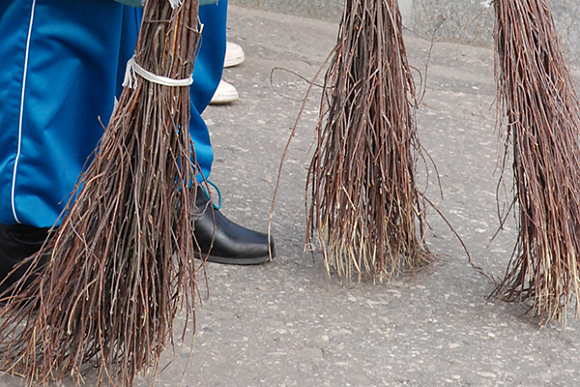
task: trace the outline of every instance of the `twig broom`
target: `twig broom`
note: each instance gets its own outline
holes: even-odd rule
[[[327,271],[350,278],[356,273],[360,280],[364,274],[380,280],[398,273],[427,265],[432,257],[424,243],[425,212],[422,198],[415,186],[415,151],[419,149],[411,102],[414,98],[414,89],[402,35],[402,25],[397,0],[346,0],[334,55],[326,74],[317,132],[316,147],[308,174],[308,182],[311,192],[308,229],[310,238],[317,238],[322,248]]]
[[[166,78],[151,81],[133,73],[133,88],[125,88],[92,162],[80,180],[75,196],[54,236],[32,260],[28,275],[17,283],[7,306],[0,310],[0,365],[3,370],[24,375],[29,381],[45,385],[51,380],[60,380],[69,375],[78,383],[82,382],[82,372],[87,364],[98,368],[99,382],[107,381],[119,386],[131,386],[135,376],[158,364],[160,354],[172,337],[173,320],[181,306],[185,309],[188,319],[193,317],[196,287],[195,276],[193,226],[197,172],[194,163],[193,146],[188,132],[190,112],[188,80],[192,74],[197,44],[200,36],[198,29],[198,1],[148,0],[135,54],[136,73],[145,74],[141,69]],[[185,86],[166,86],[157,82],[172,84],[172,79]],[[31,285],[23,287],[37,274]],[[41,265],[47,255],[48,263]]]
[[[547,0],[495,0],[496,19],[495,34],[496,60],[496,77],[498,85],[498,98],[504,109],[498,113],[507,115],[506,143],[506,159],[509,139],[513,145],[514,199],[519,209],[518,239],[504,279],[492,294],[505,301],[520,302],[529,301],[529,315],[539,317],[540,326],[553,319],[565,318],[566,306],[576,297],[576,316],[579,316],[578,301],[580,294],[580,228],[580,174],[579,107],[572,81],[564,61]]]

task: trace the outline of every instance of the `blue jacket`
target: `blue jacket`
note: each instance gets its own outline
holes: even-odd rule
[[[0,6],[0,107],[0,224],[22,223],[38,227],[50,227],[55,223],[76,183],[81,170],[96,147],[111,114],[116,96],[120,95],[127,60],[133,56],[142,10],[103,0],[1,0]],[[195,65],[194,82],[191,88],[192,113],[190,132],[194,141],[197,160],[205,176],[209,175],[213,158],[208,130],[200,114],[209,103],[221,77],[225,50],[226,0],[220,0],[218,4],[200,7],[200,18],[204,24],[202,43]]]

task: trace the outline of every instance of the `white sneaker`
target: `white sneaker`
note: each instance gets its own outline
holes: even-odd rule
[[[232,67],[236,66],[240,64],[244,61],[245,57],[244,51],[243,51],[242,47],[237,44],[229,42],[226,42],[226,50],[224,62],[224,68]]]
[[[238,93],[234,86],[228,83],[223,80],[220,80],[219,84],[209,104],[225,104],[233,102],[239,99]]]

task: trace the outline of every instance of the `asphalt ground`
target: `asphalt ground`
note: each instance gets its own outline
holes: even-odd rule
[[[166,349],[156,386],[266,387],[477,386],[580,386],[579,322],[574,321],[572,309],[567,323],[552,322],[541,329],[523,314],[525,307],[487,299],[494,285],[471,267],[457,233],[475,263],[491,276],[502,277],[515,243],[515,223],[512,215],[499,233],[500,214],[504,214],[511,195],[510,171],[505,172],[505,184],[499,184],[501,173],[498,161],[503,151],[501,132],[496,126],[495,86],[492,49],[449,43],[432,43],[408,34],[405,41],[417,84],[425,83],[425,93],[417,113],[418,135],[428,161],[418,161],[418,186],[445,217],[453,229],[432,209],[428,211],[427,243],[437,259],[433,267],[414,276],[402,276],[379,283],[350,281],[327,275],[319,248],[314,243],[306,246],[305,183],[318,114],[320,89],[315,86],[303,109],[283,164],[271,228],[278,254],[272,262],[255,268],[208,264],[198,278],[201,302],[196,313],[196,333],[193,337],[193,325],[187,326],[185,340],[177,336],[174,347]],[[309,84],[335,45],[337,24],[230,6],[229,13],[228,39],[241,45],[247,58],[242,65],[224,70],[224,79],[235,85],[241,98],[231,105],[212,106],[203,114],[211,130],[216,158],[211,178],[221,189],[225,216],[248,227],[266,231],[281,158],[300,111]],[[2,375],[0,386],[13,387],[25,385],[19,377]],[[136,386],[152,385],[151,374],[137,380]],[[88,371],[85,385],[95,385],[96,375]],[[183,315],[175,324],[183,327]]]

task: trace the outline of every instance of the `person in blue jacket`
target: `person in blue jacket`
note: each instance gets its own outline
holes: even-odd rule
[[[0,281],[11,271],[14,265],[38,250],[61,213],[87,159],[94,150],[112,113],[116,97],[120,96],[127,61],[133,56],[142,13],[141,0],[3,0],[0,4],[0,125]],[[191,112],[190,133],[195,145],[196,157],[205,178],[210,175],[213,156],[208,130],[200,115],[209,103],[222,75],[226,43],[227,0],[211,1],[201,0],[199,14],[204,26],[199,54],[196,60],[191,89]],[[196,214],[195,235],[203,253],[209,253],[209,261],[231,264],[260,264],[270,259],[267,235],[236,225],[215,209],[215,216],[208,211]],[[198,208],[204,208],[210,198],[201,190],[198,194]],[[8,285],[14,275],[0,287]]]

